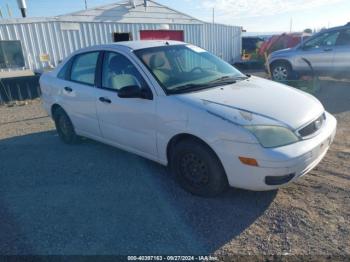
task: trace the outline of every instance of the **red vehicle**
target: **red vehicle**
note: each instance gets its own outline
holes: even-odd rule
[[[274,35],[264,42],[262,44],[258,52],[260,56],[264,56],[265,51],[268,55],[269,54],[275,51],[287,48],[291,48],[295,46],[308,37],[312,35],[311,34],[305,33],[284,33],[280,35]]]

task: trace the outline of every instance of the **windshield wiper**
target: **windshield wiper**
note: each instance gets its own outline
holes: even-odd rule
[[[168,91],[170,94],[174,94],[187,92],[190,91],[190,92],[217,86],[228,84],[232,84],[236,83],[236,79],[230,76],[224,76],[206,83],[197,84],[191,83],[179,86],[176,87]]]
[[[251,75],[244,75],[246,76],[241,76],[234,78],[237,80],[245,80],[251,77]]]
[[[189,83],[191,84],[186,84],[181,86],[175,87],[175,88],[168,91],[168,92],[172,94],[181,93],[189,91],[196,91],[210,87],[214,86],[211,83],[210,85],[206,84],[197,84]]]
[[[226,84],[227,83],[236,83],[236,81],[237,79],[233,77],[229,76],[222,76],[224,77],[220,77],[214,80],[209,82],[209,83],[213,84],[220,83],[220,84],[222,83]]]

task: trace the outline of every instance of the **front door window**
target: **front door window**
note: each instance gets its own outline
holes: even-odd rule
[[[313,38],[306,42],[304,46],[307,48],[314,48],[329,47],[334,46],[336,42],[339,35],[339,33],[338,31],[334,32],[327,32],[322,34],[317,37]]]

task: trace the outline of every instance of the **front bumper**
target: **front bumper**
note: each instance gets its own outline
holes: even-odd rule
[[[232,187],[236,187],[245,189],[261,191],[268,190],[272,190],[289,183],[299,177],[304,175],[314,168],[323,158],[326,154],[335,136],[337,120],[331,115],[326,112],[326,120],[320,131],[316,136],[306,140],[303,140],[293,144],[276,148],[264,148],[257,144],[249,144],[230,141],[217,141],[213,147],[221,160],[227,175],[229,183]],[[242,156],[256,159],[259,166],[255,167],[246,165],[241,163],[237,157]],[[283,176],[288,176],[284,181]]]

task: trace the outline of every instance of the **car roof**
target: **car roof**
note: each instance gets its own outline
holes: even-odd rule
[[[138,41],[130,41],[120,42],[116,44],[123,45],[130,48],[131,49],[135,50],[147,48],[156,47],[167,45],[182,45],[187,43],[185,43],[180,41],[168,40],[142,40]]]
[[[183,42],[179,41],[169,40],[140,40],[138,41],[123,41],[115,43],[107,44],[95,45],[79,49],[70,54],[68,57],[70,57],[87,52],[99,51],[115,49],[118,50],[123,49],[136,50],[150,48],[155,47],[181,45],[188,45],[188,43]]]
[[[345,25],[339,26],[326,29],[324,29],[314,34],[309,38],[306,40],[309,41],[320,35],[324,33],[331,32],[339,30],[348,29],[350,29],[350,23],[348,23]]]
[[[346,23],[348,24],[340,26],[330,28],[323,30],[321,30],[321,32],[325,32],[330,31],[344,29],[350,29],[350,23]]]
[[[111,44],[102,45],[94,46],[96,48],[105,48],[122,47],[126,47],[132,50],[137,50],[147,48],[157,47],[161,46],[170,45],[183,45],[188,44],[180,41],[168,40],[141,40],[137,41],[124,41]]]

